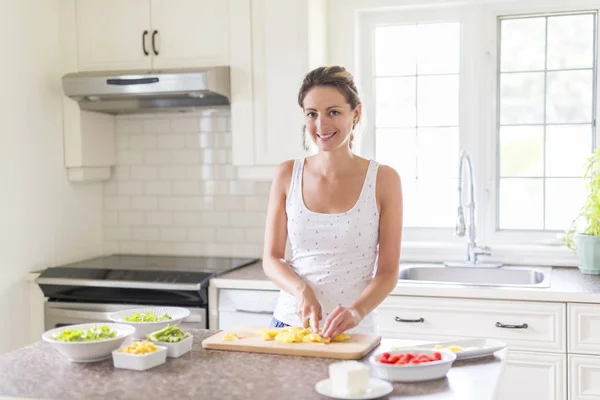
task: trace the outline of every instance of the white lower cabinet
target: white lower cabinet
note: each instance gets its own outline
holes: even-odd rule
[[[567,396],[566,384],[567,380],[567,369],[566,354],[547,354],[509,351],[505,362],[500,380],[497,387],[496,400],[565,400]]]
[[[568,356],[569,370],[569,400],[596,400],[600,399],[600,356],[580,355],[571,354]]]
[[[222,330],[231,329],[235,327],[263,327],[269,325],[279,296],[279,291],[259,290],[221,289],[218,294],[218,329]]]

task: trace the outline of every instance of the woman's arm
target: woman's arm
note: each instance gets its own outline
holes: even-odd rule
[[[313,322],[313,326],[318,329],[318,322],[321,318],[321,308],[311,287],[299,277],[285,260],[285,249],[287,238],[287,216],[285,207],[286,199],[290,184],[293,165],[293,159],[280,164],[277,169],[271,189],[266,221],[265,238],[263,256],[263,269],[268,278],[275,283],[278,287],[296,298],[298,308],[297,312],[301,320],[307,326],[309,317]]]
[[[395,287],[398,281],[400,252],[402,229],[403,205],[401,183],[399,175],[393,168],[381,165],[378,172],[376,191],[381,205],[379,224],[379,254],[376,275],[358,298],[347,308],[339,306],[332,312],[325,323],[323,332],[325,337],[334,337],[343,332],[356,326],[369,313],[379,306]]]

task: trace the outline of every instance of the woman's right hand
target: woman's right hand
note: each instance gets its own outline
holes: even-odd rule
[[[319,326],[319,322],[322,318],[322,313],[321,306],[316,297],[311,287],[306,283],[297,291],[296,295],[297,313],[304,328],[308,328],[310,325],[315,332],[318,332]],[[312,325],[309,324],[312,321]]]

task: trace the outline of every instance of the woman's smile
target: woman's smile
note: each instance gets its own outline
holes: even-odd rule
[[[317,134],[317,136],[321,141],[325,142],[330,140],[335,136],[337,132],[332,132],[334,133],[327,133]]]

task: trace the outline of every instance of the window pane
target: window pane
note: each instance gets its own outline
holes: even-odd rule
[[[377,78],[375,82],[376,84],[376,127],[416,127],[416,102],[415,93],[416,77],[408,77],[406,78]]]
[[[543,70],[545,62],[545,28],[546,20],[542,16],[541,18],[535,18],[513,19],[501,20],[501,71],[522,71]]]
[[[416,183],[416,179],[408,177],[403,177],[402,180],[403,208],[403,225],[413,227],[417,226],[418,219],[418,215]]]
[[[500,177],[542,177],[544,173],[543,167],[544,133],[544,126],[507,126],[500,128]]]
[[[505,178],[500,179],[500,193],[499,229],[543,229],[544,218],[543,211],[543,179]]]
[[[458,75],[441,75],[439,76],[419,76],[417,82],[417,96],[418,126],[453,126],[458,125]]]
[[[571,71],[547,72],[547,123],[592,122],[593,81],[592,70],[586,70],[582,71]]]
[[[417,55],[416,26],[414,25],[403,25],[380,27],[375,28],[375,72],[377,76],[416,75]]]
[[[546,131],[546,175],[554,177],[583,177],[586,159],[591,154],[592,142],[592,129],[591,125],[563,125],[555,126],[549,125]]]
[[[458,196],[457,191],[458,183],[457,179],[441,179],[437,178],[425,179],[420,178],[417,182],[417,196],[419,217],[418,222],[420,227],[453,227],[455,223],[456,213],[458,202]]]
[[[593,64],[594,50],[594,14],[585,14],[583,15],[557,16],[548,18],[548,48],[547,69],[555,69],[591,68]]]
[[[546,229],[553,230],[566,230],[570,225],[572,221],[583,204],[586,197],[585,183],[583,179],[570,179],[562,178],[553,179],[551,178],[546,180]]]
[[[544,119],[544,73],[511,73],[509,74],[501,74],[500,93],[500,123],[504,125],[509,124],[543,123]]]
[[[458,128],[453,127],[451,128],[419,128],[417,137],[418,147],[418,174],[419,178],[426,177],[430,179],[437,177],[445,179],[447,177],[458,177],[458,171],[459,139]]]
[[[418,60],[418,74],[430,74],[459,73],[460,44],[460,24],[456,22],[453,23],[439,23],[421,24],[417,26]]]
[[[389,165],[398,171],[402,179],[412,179],[416,178],[417,141],[416,133],[416,129],[402,129],[378,128],[376,134],[376,160],[381,163]]]

